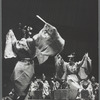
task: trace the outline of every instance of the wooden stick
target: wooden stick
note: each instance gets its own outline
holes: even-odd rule
[[[40,20],[46,24],[48,23],[44,20],[38,15],[35,16],[40,19]]]

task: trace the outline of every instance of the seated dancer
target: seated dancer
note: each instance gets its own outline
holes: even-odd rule
[[[42,81],[41,82],[43,85],[42,95],[43,99],[50,99],[50,86],[47,80],[46,81],[46,77],[43,73],[42,75]]]
[[[80,87],[81,87],[79,91],[80,95],[81,96],[79,96],[81,100],[94,100],[93,90],[91,82],[89,79],[85,79],[80,82]]]
[[[31,83],[29,90],[29,94],[28,92],[29,96],[29,99],[33,99],[34,97],[34,91],[38,90],[39,88],[39,86],[38,81],[36,77],[35,76]]]
[[[55,74],[53,78],[51,78],[51,83],[50,81],[51,85],[50,83],[51,89],[51,91],[54,91],[61,88],[61,83],[59,79],[58,80]]]
[[[63,50],[63,49],[65,42],[58,32],[56,28],[53,26],[47,23],[45,23],[44,27],[41,29],[39,33],[35,35],[31,38],[22,38],[21,40],[17,40],[12,29],[10,29],[6,36],[6,44],[4,53],[4,57],[5,59],[9,58],[18,57],[19,59],[15,67],[11,77],[12,82],[13,82],[15,94],[16,95],[15,97],[16,99],[19,95],[20,96],[20,100],[23,100],[27,94],[31,81],[32,78],[35,72],[34,69],[34,58],[37,57],[40,65],[41,64],[44,63],[48,58],[50,56],[54,56]]]
[[[93,86],[93,92],[95,100],[98,100],[99,96],[99,83],[97,83],[95,77],[93,75],[91,78],[92,88]]]

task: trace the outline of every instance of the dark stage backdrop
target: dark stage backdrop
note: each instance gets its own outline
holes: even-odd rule
[[[76,54],[76,61],[78,61],[82,59],[83,55],[87,52],[88,52],[91,59],[92,59],[93,67],[91,75],[94,75],[98,81],[98,34],[98,4],[97,0],[2,0],[2,42],[3,50],[4,52],[5,42],[5,37],[7,33],[10,28],[13,28],[16,36],[19,40],[21,36],[22,35],[18,33],[18,23],[20,23],[20,22],[24,25],[29,25],[33,27],[33,30],[34,34],[39,32],[39,31],[43,26],[44,24],[38,19],[36,17],[37,13],[40,16],[49,23],[55,26],[58,30],[62,37],[66,40],[66,44],[61,54],[65,61],[68,61],[67,55],[68,55],[73,52],[77,53]],[[11,84],[9,88],[10,80],[10,76],[14,68],[14,66],[16,63],[17,59],[10,59],[6,60],[3,58],[2,57],[3,64],[2,68],[3,78],[3,91],[7,91],[2,93],[4,94],[5,96],[11,87]],[[46,62],[40,66],[38,66],[38,63],[36,59],[36,73],[37,75],[41,75],[41,73],[45,73],[48,76],[52,76],[55,70],[54,67],[54,61],[53,57],[50,57],[47,62]]]

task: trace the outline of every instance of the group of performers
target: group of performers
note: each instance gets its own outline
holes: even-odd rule
[[[37,17],[45,23],[44,27],[38,33],[31,37],[27,37],[25,36],[25,32],[29,32],[27,33],[31,34],[32,27],[23,27],[27,29],[23,31],[24,35],[20,40],[17,39],[14,34],[13,29],[10,29],[6,36],[6,42],[4,54],[4,58],[6,59],[10,58],[14,58],[18,57],[19,60],[18,61],[11,76],[11,78],[13,85],[13,91],[12,91],[14,95],[12,97],[13,100],[24,100],[29,91],[29,90],[32,90],[32,88],[30,89],[30,87],[35,85],[31,85],[34,84],[36,84],[36,79],[32,82],[35,72],[34,67],[35,66],[34,62],[34,58],[37,57],[39,64],[41,64],[45,62],[49,57],[49,56],[53,56],[55,60],[55,66],[56,70],[55,74],[55,78],[51,79],[51,81],[53,85],[52,89],[53,91],[58,89],[62,87],[64,89],[69,88],[73,90],[74,89],[80,93],[75,97],[80,97],[80,94],[83,89],[79,87],[83,87],[84,89],[84,86],[80,84],[88,83],[89,78],[88,77],[89,73],[90,75],[91,64],[91,60],[88,55],[88,53],[87,53],[83,56],[82,60],[78,62],[74,62],[74,54],[69,55],[69,62],[65,62],[61,56],[60,54],[63,49],[64,49],[65,41],[60,35],[56,28],[43,20],[41,17],[37,16]],[[41,82],[39,83],[41,84],[45,87],[45,86],[51,88],[49,85],[48,81],[45,81],[45,76],[43,73],[43,78]],[[43,98],[49,98],[48,93],[48,91],[44,91],[47,89],[43,88]],[[54,87],[55,80],[58,80],[58,87]],[[34,92],[36,88],[33,88],[33,89]],[[47,96],[45,95],[46,93],[47,95]],[[66,86],[65,84],[66,82]]]
[[[54,77],[50,79],[52,80],[47,80],[45,75],[43,73],[42,78],[43,79],[39,79],[35,77],[34,79],[36,80],[32,81],[31,85],[29,89],[29,91],[27,95],[27,97],[25,100],[27,100],[28,97],[30,99],[51,99],[53,98],[54,100],[54,92],[58,90],[62,90],[62,91],[67,89],[71,89],[74,91],[70,94],[73,94],[72,97],[68,97],[71,98],[68,100],[98,100],[98,94],[99,88],[99,84],[95,81],[95,77],[93,75],[90,80],[89,78],[88,78],[80,81],[79,84],[80,86],[75,85],[74,83],[68,84],[68,82],[63,80],[61,80],[54,76]],[[35,94],[35,92],[37,92],[40,91],[40,95]],[[73,90],[76,90],[76,93],[74,93],[75,91]]]
[[[50,86],[48,80],[47,80],[45,75],[43,73],[42,75],[42,79],[37,79],[36,77],[32,78],[35,80],[33,81],[32,82],[30,86],[29,91],[27,95],[27,96],[26,100],[27,98],[32,99],[42,99],[40,98],[46,99],[50,99],[50,93],[51,91]],[[35,92],[37,91],[41,91],[40,92],[40,96],[39,93],[39,92],[38,93],[38,94],[37,96]]]

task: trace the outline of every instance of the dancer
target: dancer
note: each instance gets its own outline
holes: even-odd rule
[[[95,77],[93,76],[92,75],[91,79],[93,90],[93,92],[95,100],[98,100],[99,96],[99,83],[97,83]]]
[[[80,83],[81,88],[80,88],[79,92],[80,90],[80,99],[83,100],[94,100],[93,90],[91,82],[89,79],[84,79],[86,80],[82,80]]]
[[[56,63],[55,61],[56,68],[56,72],[57,76],[61,78],[63,80],[67,81],[68,85],[68,87],[72,90],[76,90],[71,92],[73,93],[69,93],[74,95],[69,99],[72,99],[76,97],[79,89],[80,89],[80,84],[79,84],[81,80],[86,79],[87,79],[90,72],[89,68],[89,66],[91,70],[91,60],[88,56],[88,53],[86,53],[83,57],[81,61],[77,62],[74,61],[75,53],[73,53],[67,57],[69,57],[69,62],[65,62],[62,58],[61,56],[57,56],[55,57],[56,61],[55,59]]]
[[[44,99],[50,99],[50,87],[49,83],[46,79],[46,77],[43,73],[42,75],[42,79],[41,83],[43,84],[42,97]]]
[[[13,82],[15,94],[16,94],[16,97],[20,96],[20,99],[23,100],[24,100],[25,96],[26,96],[30,86],[31,80],[35,72],[34,69],[34,58],[37,57],[40,65],[41,64],[44,63],[48,58],[50,56],[54,56],[63,50],[65,42],[58,32],[56,28],[53,26],[47,23],[45,23],[44,27],[41,29],[39,33],[35,35],[30,39],[22,38],[21,40],[17,40],[12,29],[10,29],[6,36],[6,44],[4,54],[4,58],[6,59],[16,57],[19,59],[15,67],[11,77],[12,82]]]

